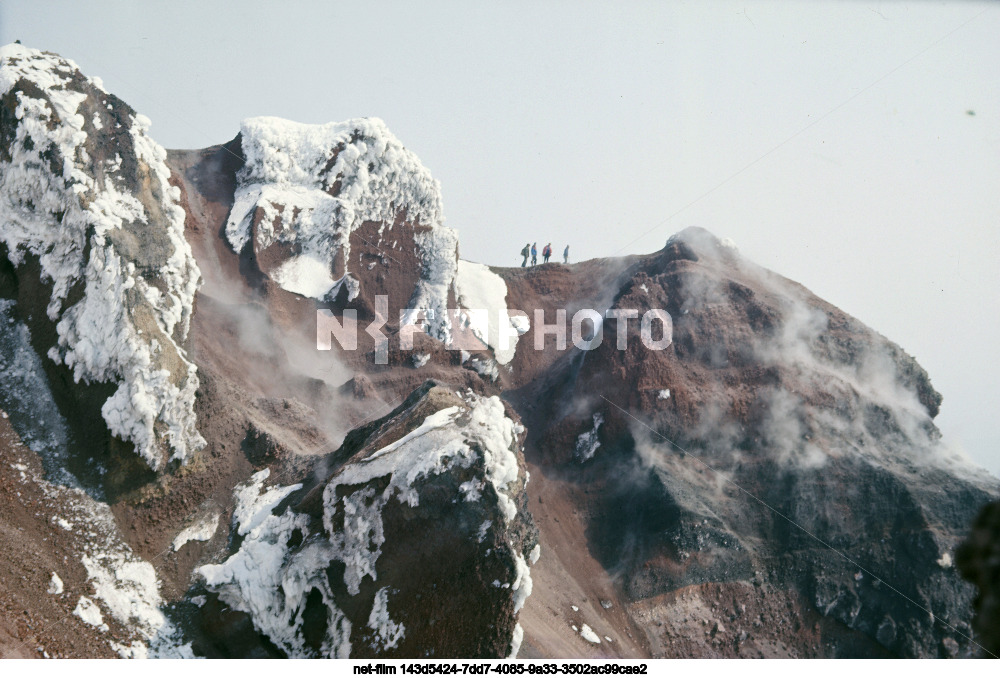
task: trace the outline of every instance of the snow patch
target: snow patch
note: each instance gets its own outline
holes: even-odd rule
[[[599,428],[603,424],[604,420],[603,415],[599,412],[593,414],[593,428],[590,430],[578,436],[574,452],[576,457],[582,462],[586,462],[593,457],[600,444],[598,437]]]
[[[939,566],[945,569],[952,567],[953,563],[952,557],[950,553],[946,552],[941,555],[941,556],[936,562]]]
[[[47,591],[49,594],[56,595],[62,594],[64,590],[64,585],[57,573],[53,572]]]
[[[515,614],[520,611],[532,591],[533,583],[530,574],[530,570],[521,554],[515,552],[514,556],[516,572],[515,580],[512,586],[514,593],[513,601]]]
[[[193,657],[190,643],[184,643],[181,632],[166,618],[160,608],[165,604],[159,592],[159,583],[153,565],[136,557],[120,535],[114,515],[106,504],[94,500],[79,490],[66,490],[49,485],[48,493],[65,491],[72,500],[61,505],[71,514],[75,526],[74,534],[82,536],[83,554],[81,559],[94,592],[88,600],[103,607],[119,624],[114,639],[108,641],[117,652],[120,647],[128,647],[128,656]],[[119,639],[127,641],[128,645],[119,647],[116,643]]]
[[[149,639],[169,623],[159,608],[162,602],[158,589],[158,580],[153,566],[149,562],[126,558],[123,554],[100,554],[95,556],[83,556],[82,561],[94,590],[95,597],[104,603],[111,615],[122,625],[139,631]]]
[[[582,637],[589,642],[595,644],[600,644],[601,640],[599,636],[586,624],[582,624],[579,632]]]
[[[489,358],[482,359],[480,358],[474,358],[469,361],[470,367],[476,372],[494,382],[499,378],[499,369],[497,364],[493,359]]]
[[[281,287],[296,294],[317,299],[323,299],[337,283],[332,277],[329,265],[311,256],[303,255],[288,259],[269,275]]]
[[[89,598],[81,596],[73,612],[73,614],[89,625],[94,627],[103,632],[107,632],[110,628],[103,622],[103,616],[98,606]]]
[[[519,336],[527,332],[530,327],[527,316],[509,316],[506,301],[508,291],[505,281],[487,266],[459,259],[455,281],[456,297],[460,305],[466,309],[486,311],[483,313],[464,313],[460,315],[474,335],[493,349],[496,362],[502,365],[508,364],[514,357]]]
[[[270,469],[265,469],[254,474],[247,483],[237,486],[234,491],[236,505],[233,515],[233,521],[239,535],[246,535],[270,516],[272,510],[290,494],[300,489],[303,485],[299,484],[288,486],[274,486],[263,492],[263,483],[270,477]]]
[[[172,547],[175,552],[179,551],[184,545],[191,541],[209,541],[216,533],[221,516],[216,513],[204,517],[200,520],[181,531],[175,538],[172,543]]]
[[[665,400],[670,398],[671,394],[669,389],[665,389],[658,391],[657,398],[659,400]]]

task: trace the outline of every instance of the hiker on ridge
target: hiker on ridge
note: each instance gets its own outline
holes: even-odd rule
[[[551,243],[548,243],[543,249],[543,263],[548,263],[550,258],[552,254],[552,250]]]
[[[537,243],[533,243],[531,247],[531,265],[533,266],[537,265],[537,257],[538,253],[537,248]]]
[[[563,254],[564,260],[564,264],[568,264],[569,252],[569,245],[567,245],[565,249]]]
[[[530,242],[522,249],[520,253],[523,258],[522,262],[521,267],[526,267],[528,259],[530,252]]]

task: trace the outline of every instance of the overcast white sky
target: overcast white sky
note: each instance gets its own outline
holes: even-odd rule
[[[0,7],[0,45],[19,39],[28,46],[60,53],[153,120],[152,136],[167,147],[196,148],[230,140],[244,116],[271,115],[318,123],[360,116],[380,116],[442,183],[448,225],[460,230],[462,257],[494,265],[517,265],[524,241],[570,245],[573,259],[657,251],[671,234],[693,223],[734,240],[747,257],[801,283],[897,342],[920,361],[945,399],[938,422],[947,439],[997,475],[1000,470],[1000,108],[1000,4],[967,2],[762,2],[246,3],[45,3],[5,0]]]

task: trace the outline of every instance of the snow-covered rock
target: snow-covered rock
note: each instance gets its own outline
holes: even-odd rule
[[[47,357],[66,366],[76,382],[116,383],[119,387],[104,404],[101,413],[112,434],[135,445],[136,452],[154,469],[161,469],[168,458],[182,461],[205,444],[196,427],[193,403],[199,379],[183,348],[201,275],[184,236],[184,214],[177,189],[169,185],[165,150],[146,135],[150,122],[82,74],[72,61],[15,44],[0,48],[0,235],[1,252],[49,298],[44,311],[58,333]]]
[[[241,126],[241,140],[245,163],[239,172],[235,200],[226,227],[227,240],[238,254],[250,246],[260,269],[283,289],[320,300],[332,299],[344,288],[350,301],[359,295],[361,274],[371,270],[377,262],[352,264],[352,242],[360,239],[391,264],[400,229],[410,229],[408,240],[414,243],[422,272],[410,296],[409,307],[433,311],[428,317],[430,334],[446,342],[451,338],[447,296],[456,276],[457,234],[444,226],[440,187],[414,153],[405,148],[380,119],[362,118],[321,125],[303,124],[272,117],[244,119]],[[407,300],[391,300],[398,308]],[[374,227],[358,233],[366,224]]]
[[[330,462],[337,468],[326,482],[299,490],[299,486],[265,488],[266,472],[255,475],[251,484],[237,490],[236,528],[246,535],[237,551],[224,562],[199,568],[208,589],[230,608],[248,613],[255,627],[289,656],[507,656],[514,647],[516,616],[533,588],[528,563],[534,556],[536,544],[530,517],[525,510],[523,461],[519,453],[522,428],[508,417],[499,397],[459,396],[429,382],[387,417],[351,434]],[[447,583],[462,580],[461,591]]]

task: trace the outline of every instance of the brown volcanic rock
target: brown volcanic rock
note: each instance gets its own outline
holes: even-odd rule
[[[591,352],[572,349],[524,359],[547,364],[534,381],[509,394],[528,426],[527,458],[549,473],[572,479],[589,490],[583,502],[589,551],[620,580],[624,598],[645,615],[658,614],[648,603],[674,590],[711,583],[765,581],[801,609],[813,609],[841,630],[824,623],[822,656],[868,653],[873,640],[887,652],[902,656],[934,656],[957,643],[965,653],[971,649],[962,637],[972,592],[951,569],[937,563],[956,546],[974,507],[997,493],[997,482],[948,457],[931,419],[941,401],[922,369],[899,348],[792,282],[748,263],[704,231],[690,229],[678,235],[657,255],[622,262],[618,292],[606,307],[594,294],[563,287],[559,293],[583,307],[588,300],[597,308],[667,309],[673,320],[673,343],[664,351],[649,351],[640,340],[637,321],[631,321],[626,351],[615,348],[616,321],[606,320],[603,343]],[[789,655],[812,655],[812,642],[791,632],[783,640]],[[600,443],[591,461],[585,458],[593,438]],[[929,620],[929,608],[950,627]],[[542,544],[547,545],[546,523],[541,521]],[[509,276],[509,285],[519,285],[524,277]]]
[[[42,466],[37,456],[23,444],[11,426],[7,413],[3,412],[0,422],[0,499],[3,509],[0,525],[0,566],[4,575],[0,578],[0,657],[9,658],[90,656],[109,658],[117,656],[102,638],[98,630],[71,614],[81,595],[91,595],[84,567],[78,562],[74,536],[57,524],[52,514],[65,515],[64,504],[73,497],[71,492],[52,492],[42,479]],[[58,593],[49,593],[54,572],[60,579],[64,589]]]

